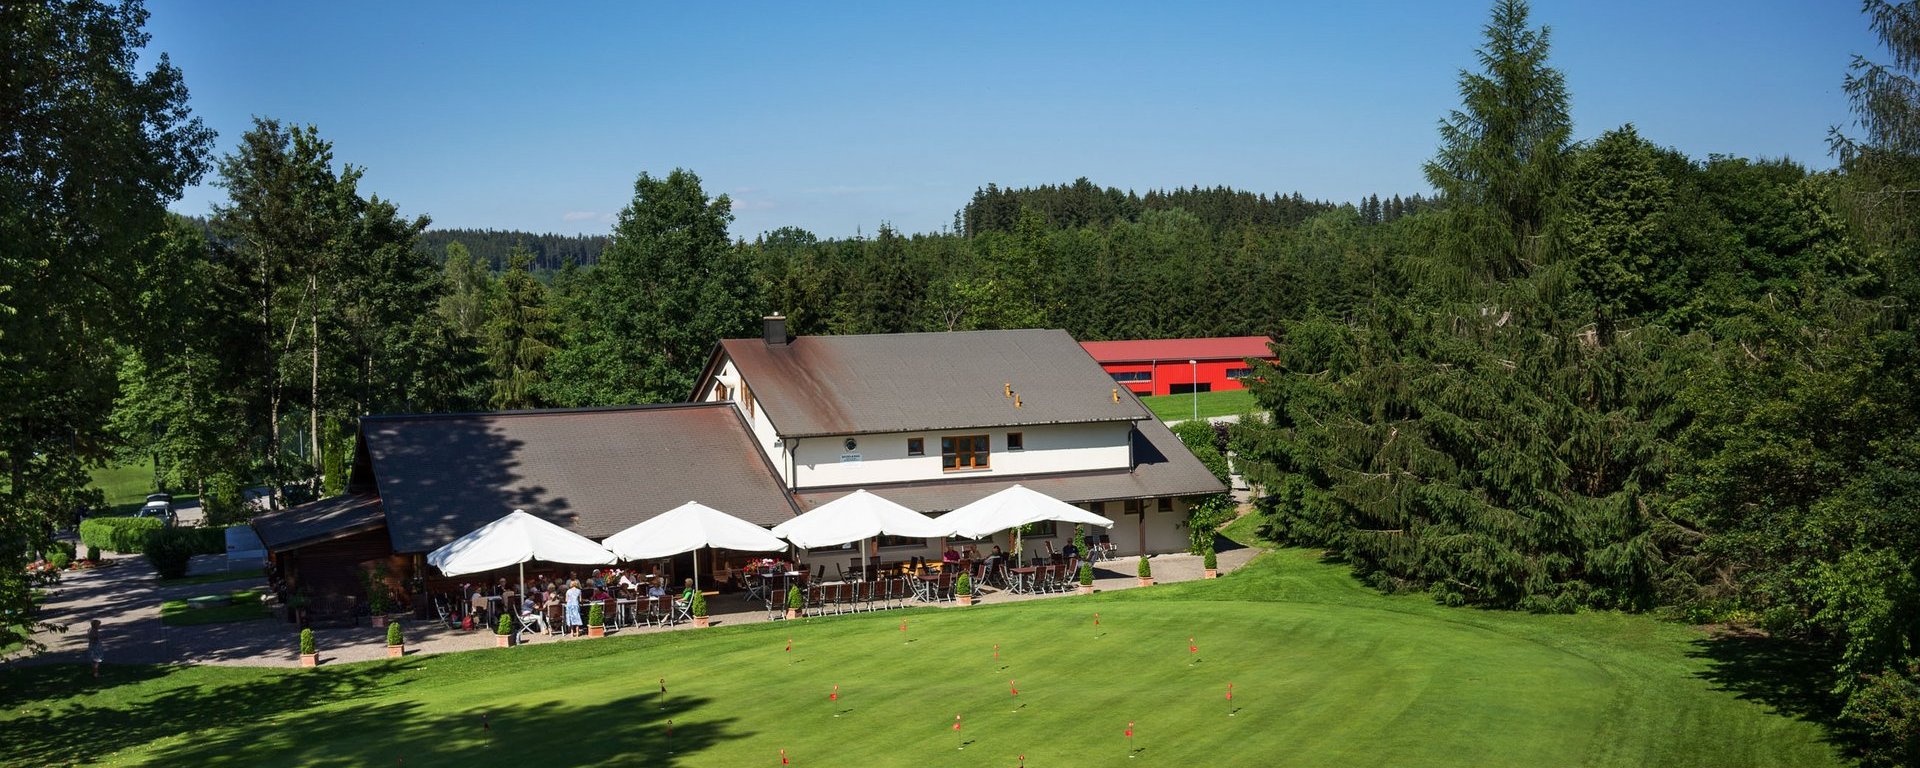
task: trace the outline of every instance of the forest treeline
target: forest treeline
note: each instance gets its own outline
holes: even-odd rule
[[[1625,124],[1576,140],[1547,29],[1530,26],[1524,2],[1499,0],[1424,174],[1436,192],[1341,204],[1204,187],[1137,194],[1077,182],[1021,189],[981,187],[947,232],[824,238],[794,227],[736,240],[729,198],[708,194],[691,170],[639,174],[631,200],[604,240],[428,230],[428,218],[369,192],[316,128],[259,118],[230,154],[216,158],[175,68],[134,71],[144,14],[90,0],[8,5],[0,78],[27,78],[44,98],[0,100],[9,132],[0,132],[0,288],[0,470],[5,476],[0,611],[31,615],[22,559],[49,546],[52,529],[98,501],[86,469],[116,458],[153,458],[159,484],[202,492],[214,517],[242,517],[241,488],[259,481],[283,504],[340,490],[361,414],[643,403],[684,400],[717,338],[753,336],[762,313],[784,312],[796,334],[843,334],[1058,326],[1083,339],[1269,334],[1279,361],[1256,372],[1253,389],[1266,418],[1231,434],[1269,537],[1326,550],[1371,585],[1453,604],[1540,611],[1640,610],[1758,630],[1819,663],[1796,690],[1868,762],[1920,761],[1920,336],[1912,308],[1920,298],[1920,138],[1915,115],[1920,6],[1866,0],[1866,15],[1891,59],[1860,58],[1842,77],[1855,119],[1832,136],[1837,169],[1816,172],[1786,159],[1686,156]],[[185,186],[208,175],[229,194],[202,224],[164,212]]]
[[[608,242],[605,235],[566,235],[506,230],[459,228],[430,228],[423,231],[417,241],[417,246],[433,256],[444,254],[448,245],[458,242],[473,256],[496,272],[506,270],[515,247],[524,247],[532,256],[531,268],[538,272],[556,272],[569,262],[584,266],[595,265]]]

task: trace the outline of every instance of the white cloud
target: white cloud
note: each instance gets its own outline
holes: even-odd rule
[[[602,218],[600,213],[593,211],[569,211],[564,214],[562,218],[564,222],[574,222],[587,221]]]

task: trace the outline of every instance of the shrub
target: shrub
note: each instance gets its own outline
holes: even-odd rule
[[[1073,543],[1080,557],[1084,559],[1090,559],[1090,554],[1087,548],[1084,525],[1076,525]]]
[[[77,558],[76,546],[71,542],[60,541],[56,541],[55,546],[57,551],[64,554],[68,563]]]
[[[1192,502],[1188,510],[1189,553],[1200,554],[1213,548],[1218,529],[1233,520],[1237,510],[1236,505],[1227,493],[1210,495]]]
[[[693,616],[698,617],[704,617],[708,616],[708,610],[706,600],[704,594],[696,591],[690,602],[690,611]]]
[[[66,552],[58,552],[53,553],[49,561],[53,569],[58,570],[66,570],[72,561]]]
[[[1152,577],[1151,565],[1147,557],[1143,555],[1139,558],[1137,570],[1138,577],[1143,579]]]
[[[100,560],[100,549],[96,546],[88,546],[86,552],[86,558],[88,561],[97,562]]]
[[[311,655],[317,653],[314,635],[312,629],[308,628],[301,630],[299,638],[299,649],[301,654],[306,655]]]
[[[1080,565],[1078,579],[1079,583],[1084,586],[1091,586],[1094,580],[1092,565],[1088,562],[1084,562]]]
[[[149,532],[144,548],[144,553],[162,579],[176,579],[186,575],[192,556],[199,553],[197,542],[200,537],[194,529],[157,528]]]
[[[500,635],[511,635],[513,630],[511,617],[503,614],[499,619],[496,628],[496,633]]]
[[[587,625],[597,627],[604,625],[604,608],[602,603],[596,602],[590,606],[587,618]]]
[[[1217,570],[1217,559],[1215,551],[1211,548],[1208,548],[1203,555],[1203,568],[1210,570]]]
[[[82,543],[102,550],[126,553],[139,553],[143,551],[148,532],[161,528],[161,521],[155,518],[103,517],[84,520],[79,528]]]
[[[804,599],[801,591],[798,585],[791,585],[787,593],[786,602],[788,610],[798,611],[802,609],[804,605]]]
[[[388,646],[397,646],[403,644],[403,638],[399,622],[389,622],[386,633],[386,641]]]
[[[955,586],[956,594],[960,596],[969,596],[973,594],[973,589],[969,573],[961,573],[956,580]]]

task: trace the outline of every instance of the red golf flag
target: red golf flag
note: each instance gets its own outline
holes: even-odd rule
[[[998,650],[1000,646],[996,643],[993,647],[994,649],[994,653],[993,655],[996,660],[999,659],[999,654]]]
[[[784,749],[780,749],[780,765],[786,765],[790,764],[788,758]]]
[[[792,642],[791,638],[788,638],[785,649],[786,653],[791,651]]]
[[[951,730],[957,731],[961,730],[961,714],[956,714],[955,720]]]
[[[1134,733],[1133,729],[1134,725],[1133,721],[1129,721],[1128,725],[1124,733],[1125,737],[1129,739],[1133,737]]]
[[[1016,697],[1020,695],[1014,680],[1010,680],[1009,684],[1011,695]]]
[[[1227,685],[1227,690],[1225,696],[1226,699],[1230,701],[1233,697],[1233,684],[1229,682]]]
[[[838,687],[836,683],[832,688],[832,691],[829,696],[829,701],[837,701],[838,695],[837,691]]]
[[[1194,638],[1190,637],[1190,643],[1189,648],[1190,654],[1197,653],[1197,646],[1194,642]]]
[[[670,737],[672,736],[673,726],[673,721],[669,719],[666,724],[666,735]]]
[[[1093,622],[1096,627],[1100,624],[1100,615],[1097,611],[1094,615],[1094,620]]]

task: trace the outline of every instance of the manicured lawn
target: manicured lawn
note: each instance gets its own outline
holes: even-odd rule
[[[231,765],[777,765],[783,748],[796,766],[1016,765],[1019,754],[1032,766],[1491,766],[1818,766],[1843,764],[1817,725],[1780,715],[1747,694],[1768,683],[1715,656],[1702,634],[1686,627],[1609,613],[1547,616],[1442,608],[1419,596],[1381,597],[1308,551],[1279,550],[1220,580],[1029,603],[748,625],[337,665],[302,671],[199,667],[111,667],[102,686],[73,665],[0,670],[0,765],[98,760],[110,764]],[[1133,722],[1135,760],[1122,733]]]
[[[118,508],[132,503],[132,509],[137,510],[147,494],[151,492],[154,471],[152,462],[144,460],[128,464],[104,467],[92,471],[92,487],[101,489],[105,493],[107,505]]]
[[[264,588],[223,593],[230,597],[232,603],[198,608],[191,606],[187,600],[176,600],[166,601],[161,604],[161,623],[171,626],[191,626],[263,619],[270,617],[271,613],[261,601]]]
[[[102,490],[106,497],[106,503],[111,509],[111,514],[130,515],[138,511],[145,501],[145,496],[152,492],[153,468],[151,461],[143,460],[129,464],[110,466],[93,470],[91,486]],[[176,507],[191,503],[197,499],[197,494],[174,493],[174,502]]]
[[[1199,416],[1203,418],[1249,413],[1258,407],[1250,391],[1242,389],[1198,393]],[[1195,395],[1189,394],[1143,397],[1142,402],[1162,421],[1186,420],[1192,417]]]

